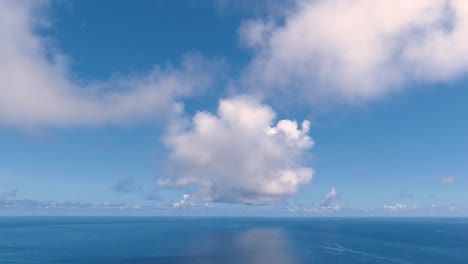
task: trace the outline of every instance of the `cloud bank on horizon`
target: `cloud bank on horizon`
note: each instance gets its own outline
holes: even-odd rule
[[[168,148],[173,177],[158,181],[159,186],[177,187],[195,185],[198,189],[191,199],[206,201],[251,204],[270,204],[296,193],[302,186],[311,182],[315,171],[306,164],[307,156],[314,143],[309,135],[310,123],[306,120],[299,125],[295,120],[285,119],[277,121],[273,107],[265,105],[259,98],[268,94],[284,96],[288,102],[317,105],[332,103],[362,103],[410,88],[412,84],[455,80],[468,71],[468,2],[464,0],[395,0],[298,0],[284,13],[272,17],[246,21],[239,29],[241,42],[253,51],[252,60],[242,71],[238,81],[242,88],[232,97],[220,100],[217,113],[200,111],[188,119],[174,113],[174,106],[185,99],[199,95],[216,80],[218,61],[205,59],[201,56],[187,56],[178,66],[156,67],[144,74],[82,84],[71,78],[67,63],[67,57],[38,33],[36,28],[48,26],[49,21],[41,13],[47,2],[25,1],[0,1],[0,57],[0,126],[25,128],[34,127],[122,124],[174,115],[163,142]],[[325,208],[338,195],[334,187],[318,205]],[[402,205],[392,205],[385,209],[403,209]],[[449,178],[445,184],[454,183]]]

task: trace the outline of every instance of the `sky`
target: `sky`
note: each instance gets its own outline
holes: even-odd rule
[[[468,118],[468,89],[468,2],[461,0],[371,0],[266,0],[261,2],[221,0],[199,1],[17,1],[1,0],[0,5],[0,194],[0,215],[111,215],[358,216],[468,216]]]

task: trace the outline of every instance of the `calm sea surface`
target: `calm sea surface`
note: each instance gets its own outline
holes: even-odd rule
[[[155,263],[254,263],[267,264],[300,263],[341,263],[345,264],[364,263],[373,263],[468,264],[468,219],[370,219],[262,218],[148,218],[52,217],[36,218],[32,217],[16,218],[6,217],[0,219],[0,263],[81,263],[85,264],[110,263],[146,264]]]

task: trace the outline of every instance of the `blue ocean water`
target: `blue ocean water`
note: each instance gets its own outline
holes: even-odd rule
[[[364,263],[375,263],[468,264],[468,219],[395,219],[373,218],[362,219],[352,218],[178,218],[164,217],[160,218],[116,217],[5,217],[0,219],[0,263],[68,263],[93,264],[104,263],[131,264],[214,263],[250,263],[271,264],[304,263],[341,263],[345,264]]]

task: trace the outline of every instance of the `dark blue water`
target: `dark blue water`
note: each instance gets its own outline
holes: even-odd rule
[[[0,263],[120,263],[136,264],[165,263],[258,263],[262,264],[305,263],[413,263],[468,264],[468,219],[329,219],[213,218],[89,218],[51,218],[0,218]]]

